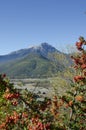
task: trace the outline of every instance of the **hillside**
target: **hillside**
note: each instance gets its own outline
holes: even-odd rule
[[[9,77],[14,78],[18,78],[37,77],[51,77],[57,74],[58,71],[62,71],[66,69],[72,63],[70,58],[69,55],[65,54],[62,53],[47,43],[43,43],[39,46],[33,47],[25,49],[22,49],[11,53],[7,55],[1,56],[0,57],[0,73],[6,73]]]

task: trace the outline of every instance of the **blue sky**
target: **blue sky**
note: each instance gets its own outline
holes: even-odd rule
[[[78,40],[79,36],[84,36],[85,39],[86,37],[86,0],[0,0],[0,55],[3,55],[11,52],[17,50],[24,48],[28,48],[30,46],[34,45],[38,45],[41,43],[46,42],[57,48],[59,50],[65,50],[65,48],[71,46]]]

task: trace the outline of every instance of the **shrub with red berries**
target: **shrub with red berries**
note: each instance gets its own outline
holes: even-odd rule
[[[84,48],[86,44],[86,42],[84,38],[82,37],[80,37],[78,43],[77,41],[76,46],[79,52],[78,51],[77,56],[71,56],[72,60],[73,58],[74,64],[74,68],[76,72],[76,74],[73,79],[73,81],[71,85],[71,91],[67,92],[65,96],[63,96],[65,103],[67,107],[66,107],[68,111],[67,112],[65,116],[67,118],[63,121],[67,120],[66,129],[75,130],[85,130],[86,128],[86,50]]]

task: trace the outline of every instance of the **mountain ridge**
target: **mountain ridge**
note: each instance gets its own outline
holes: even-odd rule
[[[66,68],[71,64],[71,61],[69,55],[62,53],[56,49],[56,48],[52,46],[47,43],[42,43],[41,45],[24,49],[21,49],[17,51],[15,51],[7,55],[1,56],[0,57],[0,73],[5,73],[10,77],[24,78],[29,77],[47,77],[45,76],[49,77],[57,74],[58,71],[62,71]]]
[[[56,52],[56,50],[59,54],[61,52],[59,51],[54,47],[53,47],[47,43],[45,41],[44,43],[40,43],[42,44],[38,46],[33,46],[29,48],[22,49],[15,51],[12,52],[8,54],[2,55],[0,55],[0,62],[6,62],[12,60],[19,59],[17,58],[22,58],[26,56],[30,53],[42,53],[40,54],[44,55],[48,52],[53,53],[51,52]]]

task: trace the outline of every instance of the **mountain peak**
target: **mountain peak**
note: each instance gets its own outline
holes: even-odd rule
[[[57,49],[51,45],[45,42],[43,43],[41,43],[41,47],[45,50],[49,52],[53,52],[57,51]]]
[[[49,52],[53,52],[58,51],[56,48],[49,44],[45,42],[43,43],[39,44],[41,45],[35,46],[31,46],[27,49],[31,49],[29,50],[37,52],[35,51],[39,52],[37,51],[42,52],[40,51],[44,52],[43,51],[48,53]]]
[[[49,44],[45,42],[40,44],[42,45],[40,46],[49,46]]]

